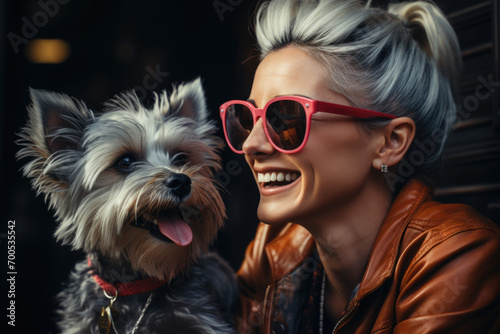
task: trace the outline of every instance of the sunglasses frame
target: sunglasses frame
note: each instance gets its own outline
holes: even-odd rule
[[[231,150],[238,154],[244,154],[243,150],[240,151],[235,149],[230,142],[226,127],[226,112],[228,107],[235,104],[243,105],[250,109],[253,117],[253,124],[252,129],[260,117],[267,121],[266,113],[269,106],[273,103],[280,101],[292,101],[300,103],[304,109],[306,116],[306,129],[303,140],[300,146],[292,150],[283,149],[277,146],[273,141],[264,122],[263,125],[266,136],[268,140],[275,149],[280,152],[290,154],[298,152],[305,146],[310,132],[311,122],[311,118],[314,113],[323,112],[334,114],[359,118],[371,118],[375,117],[382,118],[395,119],[396,116],[380,112],[349,106],[315,100],[306,97],[298,96],[280,96],[269,100],[263,108],[258,108],[248,101],[240,100],[233,100],[226,102],[220,106],[219,110],[223,125],[223,129],[226,140]]]

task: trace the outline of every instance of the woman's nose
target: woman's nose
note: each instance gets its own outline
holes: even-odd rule
[[[247,138],[244,143],[242,149],[245,155],[252,156],[259,154],[272,154],[275,150],[269,141],[266,135],[263,125],[263,119],[260,117],[254,125],[252,130]]]

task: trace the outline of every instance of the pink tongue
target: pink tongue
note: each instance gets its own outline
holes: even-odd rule
[[[160,232],[175,243],[180,246],[184,246],[189,245],[192,241],[193,236],[192,231],[188,224],[182,220],[182,219],[176,211],[177,210],[170,210],[161,214],[157,219],[159,226]]]

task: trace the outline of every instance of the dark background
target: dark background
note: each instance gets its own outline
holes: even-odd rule
[[[27,179],[20,177],[21,162],[16,161],[15,134],[25,122],[29,87],[62,92],[82,100],[94,111],[99,111],[105,100],[124,90],[142,86],[149,67],[167,73],[153,90],[171,89],[172,84],[202,77],[212,118],[218,121],[217,106],[229,99],[244,99],[248,96],[257,62],[255,43],[249,27],[256,1],[248,0],[193,1],[117,0],[66,0],[30,40],[37,38],[58,38],[66,40],[71,48],[70,58],[63,63],[54,65],[33,63],[27,60],[25,44],[21,44],[17,53],[7,37],[10,32],[22,36],[24,18],[31,22],[43,9],[40,3],[53,2],[48,0],[2,0],[0,4],[0,136],[0,166],[2,185],[0,244],[1,254],[1,329],[6,323],[7,286],[5,274],[7,270],[7,221],[16,220],[16,328],[8,327],[8,333],[54,333],[54,295],[60,290],[75,262],[84,258],[83,254],[70,251],[69,247],[59,245],[53,238],[55,223],[41,196],[36,198]],[[466,201],[498,222],[500,203],[499,182],[500,138],[493,129],[495,101],[494,97],[490,100],[483,102],[466,122],[457,127],[445,154],[445,171],[438,184],[437,194],[443,201]],[[485,1],[483,7],[474,10],[470,17],[460,13],[466,7],[477,6],[477,2],[468,0],[454,1],[438,1],[446,13],[450,14],[461,40],[465,65],[461,95],[466,97],[473,93],[479,75],[498,74],[494,66],[494,53],[499,37],[492,32],[492,24],[498,20],[490,8],[496,1]],[[221,180],[225,188],[224,197],[229,218],[215,245],[216,249],[236,270],[242,260],[245,247],[252,238],[257,224],[256,209],[258,194],[253,180],[243,159],[226,149],[223,153],[223,165],[235,160],[242,170]],[[150,90],[145,102],[150,101]],[[374,0],[375,4],[387,2]]]

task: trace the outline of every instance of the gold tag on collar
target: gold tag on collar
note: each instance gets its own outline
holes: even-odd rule
[[[106,312],[108,315],[109,320],[115,323],[115,324],[118,322],[119,318],[119,313],[117,309],[112,306],[112,304],[106,308]]]
[[[116,299],[117,298],[113,298],[110,303],[110,304],[107,308],[102,307],[101,311],[98,317],[98,330],[99,334],[109,334],[113,325],[113,323],[117,323],[119,319],[119,313],[117,309],[113,307],[113,304]]]
[[[109,334],[110,332],[111,326],[111,322],[108,313],[104,307],[102,307],[101,311],[98,316],[98,333],[101,334]]]

